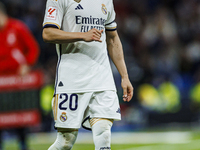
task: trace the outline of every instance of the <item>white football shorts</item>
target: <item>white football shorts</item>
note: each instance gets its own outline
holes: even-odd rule
[[[80,128],[81,126],[86,129],[91,129],[91,127],[89,121],[90,118],[104,118],[117,120],[121,120],[121,116],[119,102],[118,97],[116,91],[104,91],[100,92],[90,92],[74,94],[75,93],[68,93],[56,94],[53,99],[52,102],[52,107],[54,116],[55,124],[55,128]]]

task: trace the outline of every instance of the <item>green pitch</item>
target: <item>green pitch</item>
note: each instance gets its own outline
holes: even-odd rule
[[[112,150],[200,150],[200,132],[189,132],[189,135],[188,140],[183,141],[185,142],[181,142],[181,140],[177,143],[172,143],[174,142],[167,143],[167,141],[163,143],[161,141],[160,143],[158,142],[153,144],[139,144],[136,142],[133,144],[112,144]],[[47,150],[50,145],[53,143],[51,142],[44,143],[42,144],[34,141],[30,141],[29,144],[30,150]],[[92,144],[84,144],[76,143],[73,148],[72,150],[94,150],[94,145]],[[11,141],[6,141],[4,145],[5,146],[5,150],[19,150],[18,148],[17,141],[15,140],[9,140]],[[175,138],[175,142],[177,140],[179,140]],[[145,140],[145,135],[143,135],[144,137]],[[143,142],[145,143],[145,141],[141,141]],[[147,143],[149,142],[147,141],[146,141]],[[156,137],[151,137],[154,138]],[[173,138],[175,137],[170,137]],[[126,139],[129,140],[131,139]]]
[[[169,144],[171,145],[165,144],[160,144],[142,145],[137,145],[133,144],[121,145],[116,144],[112,145],[112,150],[199,150],[200,148],[200,139],[197,140],[199,141],[194,141],[190,143],[186,144]],[[94,150],[94,148],[93,144],[75,144],[73,149],[71,150]],[[43,144],[41,145],[30,145],[30,149],[33,150],[47,150],[50,145],[51,144]],[[17,146],[12,144],[13,145],[6,146],[6,150],[18,150]]]

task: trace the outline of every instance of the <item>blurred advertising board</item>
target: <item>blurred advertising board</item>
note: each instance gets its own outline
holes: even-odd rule
[[[4,76],[0,76],[0,129],[9,128],[23,127],[32,126],[36,125],[40,123],[40,117],[41,117],[39,109],[40,109],[39,100],[39,91],[43,84],[43,73],[40,71],[35,71],[23,76],[14,75]]]

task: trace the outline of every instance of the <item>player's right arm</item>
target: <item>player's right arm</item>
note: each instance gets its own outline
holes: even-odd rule
[[[52,27],[48,27],[43,29],[43,35],[42,33],[43,39],[44,41],[48,43],[57,43],[55,44],[69,43],[73,42],[82,41],[89,42],[94,41],[103,42],[100,40],[103,30],[100,31],[94,28],[90,30],[87,32],[66,32],[62,30]]]
[[[68,1],[66,0],[47,0],[45,13],[43,25],[43,34],[42,32],[43,39],[45,42],[58,44],[75,42],[78,41],[87,41],[85,42],[97,41],[101,42],[100,38],[101,36],[102,31],[96,30],[98,29],[93,29],[89,31],[84,33],[78,32],[66,32],[62,30],[60,30],[62,25],[63,19],[63,15],[64,17],[66,9],[68,6]]]

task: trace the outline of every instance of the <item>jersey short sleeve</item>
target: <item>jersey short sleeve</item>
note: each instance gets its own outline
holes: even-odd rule
[[[61,27],[62,21],[65,11],[67,4],[66,5],[67,1],[65,0],[47,0],[45,14],[43,25],[43,28],[48,27],[54,27],[60,29]]]
[[[116,14],[114,10],[113,2],[112,0],[110,5],[111,5],[110,11],[108,12],[108,16],[107,20],[105,24],[106,31],[112,31],[116,30],[117,26],[116,21],[115,23],[115,18]]]

